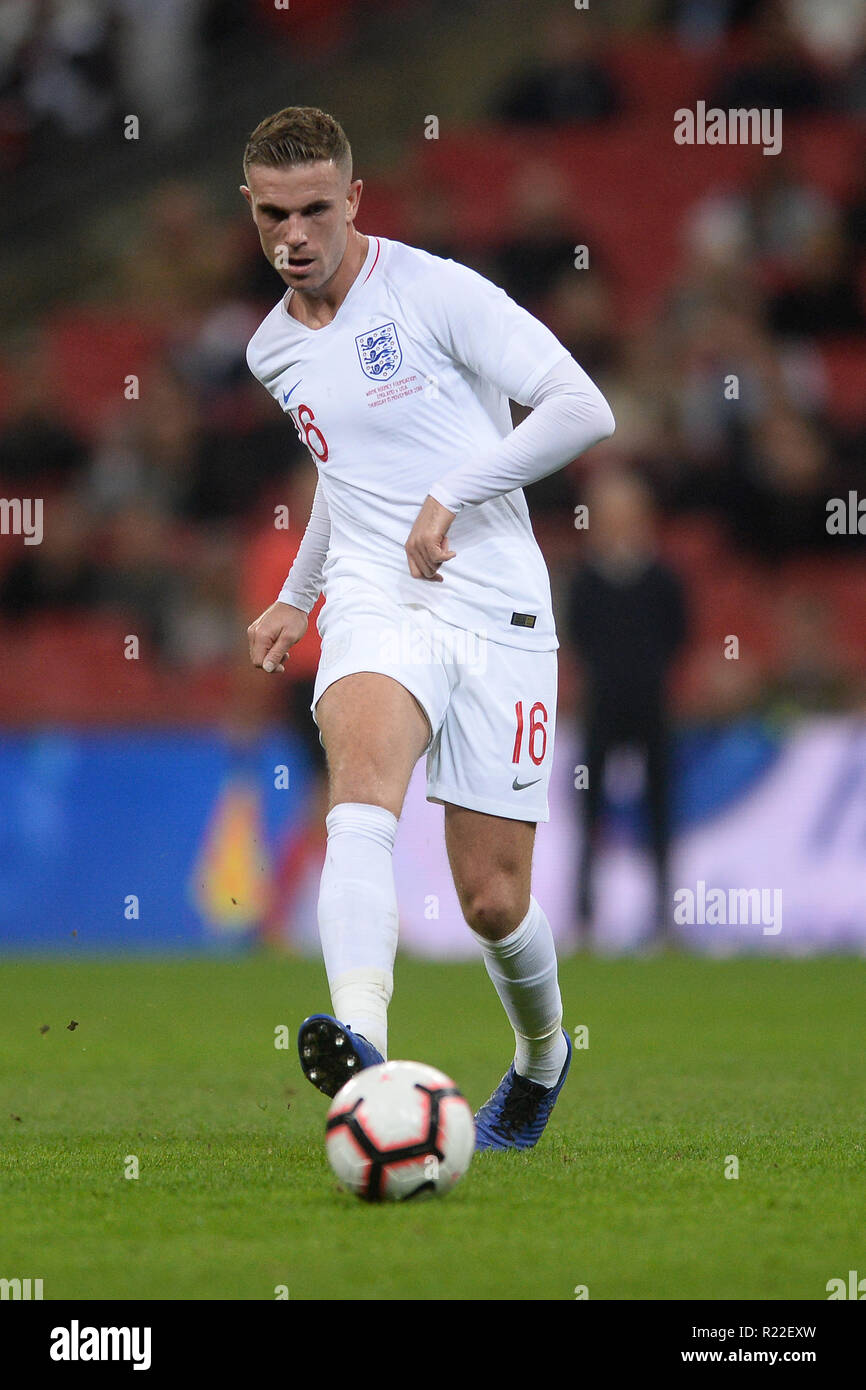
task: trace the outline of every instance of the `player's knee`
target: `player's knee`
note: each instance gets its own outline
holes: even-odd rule
[[[506,936],[520,923],[528,908],[528,895],[523,885],[507,874],[489,874],[463,889],[460,896],[464,917],[470,927],[479,934],[493,940]]]
[[[357,759],[352,765],[334,766],[329,756],[329,788],[331,806],[346,802],[354,802],[381,805],[399,817],[405,793],[405,780],[398,776],[384,761],[365,759],[359,766]]]

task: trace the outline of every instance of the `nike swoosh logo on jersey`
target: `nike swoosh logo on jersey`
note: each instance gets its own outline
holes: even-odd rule
[[[539,778],[527,783],[518,783],[516,776],[512,784],[512,790],[520,790],[535,784],[541,780],[541,778]]]
[[[288,392],[283,391],[283,405],[287,404],[290,397],[293,393],[297,386],[301,384],[301,378]]]

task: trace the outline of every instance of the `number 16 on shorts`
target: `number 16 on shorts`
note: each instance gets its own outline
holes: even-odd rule
[[[543,763],[547,748],[547,730],[548,712],[543,702],[538,700],[530,707],[527,737],[527,751],[532,763],[537,767]],[[524,702],[520,699],[515,705],[516,727],[512,763],[516,765],[520,763],[523,748],[524,730]]]

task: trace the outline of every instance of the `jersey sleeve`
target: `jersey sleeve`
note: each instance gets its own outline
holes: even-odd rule
[[[495,385],[507,396],[525,405],[537,384],[557,361],[568,355],[567,350],[547,327],[508,296],[506,292],[475,271],[452,260],[440,260],[434,272],[425,277],[423,288],[425,319],[438,344],[452,359],[463,364],[479,377]]]
[[[615,428],[614,417],[602,393],[570,355],[566,353],[544,373],[520,403],[533,406],[532,413],[495,446],[477,456],[470,455],[435,481],[427,494],[457,515],[465,505],[476,505],[492,498],[526,486],[558,470],[594,444],[611,435]]]
[[[316,488],[310,516],[305,532],[289,574],[278,596],[278,601],[296,607],[307,613],[315,606],[322,586],[322,570],[328,551],[330,539],[330,518],[326,501],[319,481]]]

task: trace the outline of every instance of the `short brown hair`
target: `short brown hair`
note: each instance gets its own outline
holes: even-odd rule
[[[342,127],[333,116],[315,107],[294,106],[285,108],[265,118],[250,135],[244,152],[243,165],[245,176],[251,164],[259,164],[274,168],[318,161],[332,161],[352,178],[352,157],[351,148]]]

